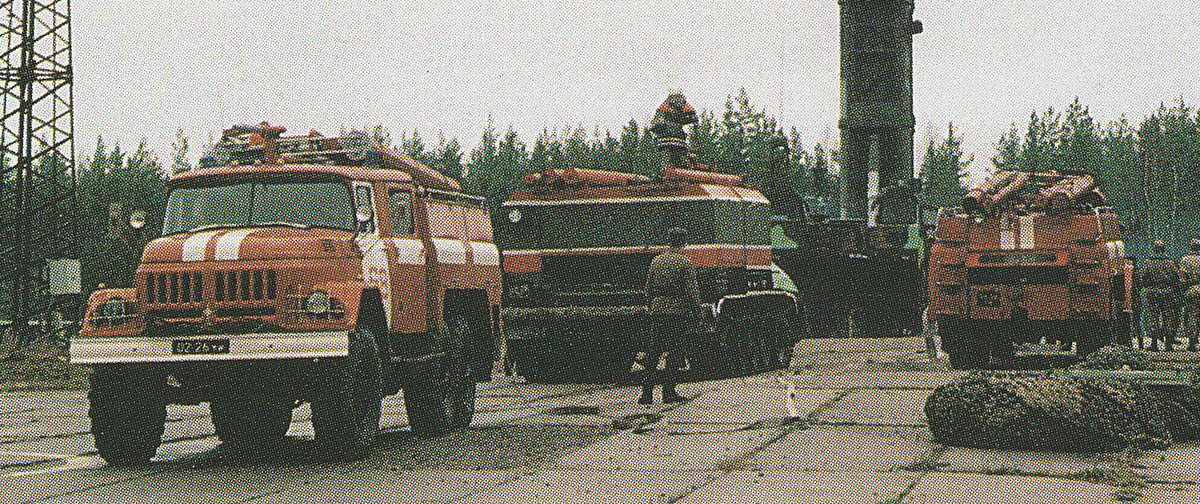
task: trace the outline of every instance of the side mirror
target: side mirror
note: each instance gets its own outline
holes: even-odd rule
[[[371,225],[373,218],[373,213],[371,207],[368,205],[361,205],[356,209],[355,216],[359,233],[360,232],[372,232]]]

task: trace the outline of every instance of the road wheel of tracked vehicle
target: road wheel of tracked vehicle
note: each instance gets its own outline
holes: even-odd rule
[[[374,332],[365,324],[361,324],[350,336],[349,357],[334,361],[326,372],[325,380],[312,404],[312,419],[316,440],[326,450],[328,455],[339,460],[354,460],[366,457],[378,435],[381,412],[381,360]]]
[[[89,414],[95,445],[101,457],[109,464],[115,466],[130,466],[146,464],[155,454],[164,432],[165,414],[165,376],[141,366],[106,365],[96,367],[90,379],[89,402]]]
[[[263,398],[253,399],[239,397],[213,400],[210,406],[215,433],[223,443],[241,446],[256,446],[273,444],[284,439],[289,428],[292,416],[292,403]]]

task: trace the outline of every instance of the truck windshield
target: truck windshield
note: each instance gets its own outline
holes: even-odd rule
[[[348,185],[337,182],[297,182],[293,183],[246,183],[206,187],[173,189],[169,195],[163,230],[165,235],[206,227],[224,226],[239,227],[261,224],[282,223],[353,230],[353,207]]]

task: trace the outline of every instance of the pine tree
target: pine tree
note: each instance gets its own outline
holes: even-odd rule
[[[968,168],[973,161],[973,155],[963,159],[962,144],[962,137],[957,135],[952,122],[949,124],[946,139],[931,139],[920,169],[923,188],[920,197],[923,204],[945,207],[956,206],[965,193],[961,182],[966,177]]]

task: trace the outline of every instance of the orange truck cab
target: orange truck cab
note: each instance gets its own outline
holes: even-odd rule
[[[279,439],[287,432],[294,406],[311,402],[316,440],[341,459],[365,456],[378,432],[382,397],[402,391],[413,431],[437,434],[470,424],[477,382],[490,380],[498,349],[501,285],[499,256],[482,200],[463,194],[455,182],[358,132],[334,139],[312,134],[283,138],[283,128],[262,125],[233,127],[202,160],[202,167],[171,178],[163,234],[146,246],[132,289],[100,289],[91,295],[82,329],[70,346],[71,362],[93,366],[90,413],[97,449],[110,464],[125,465],[146,462],[159,446],[166,404],[210,402],[216,434],[226,443],[257,444]]]
[[[943,347],[955,368],[980,368],[993,360],[1011,357],[1014,344],[1045,341],[1073,345],[1081,356],[1114,341],[1128,341],[1133,317],[1133,261],[1126,256],[1118,217],[1106,204],[1090,173],[1029,173],[1002,171],[968,193],[962,207],[941,210],[930,255],[928,316],[935,324]]]

